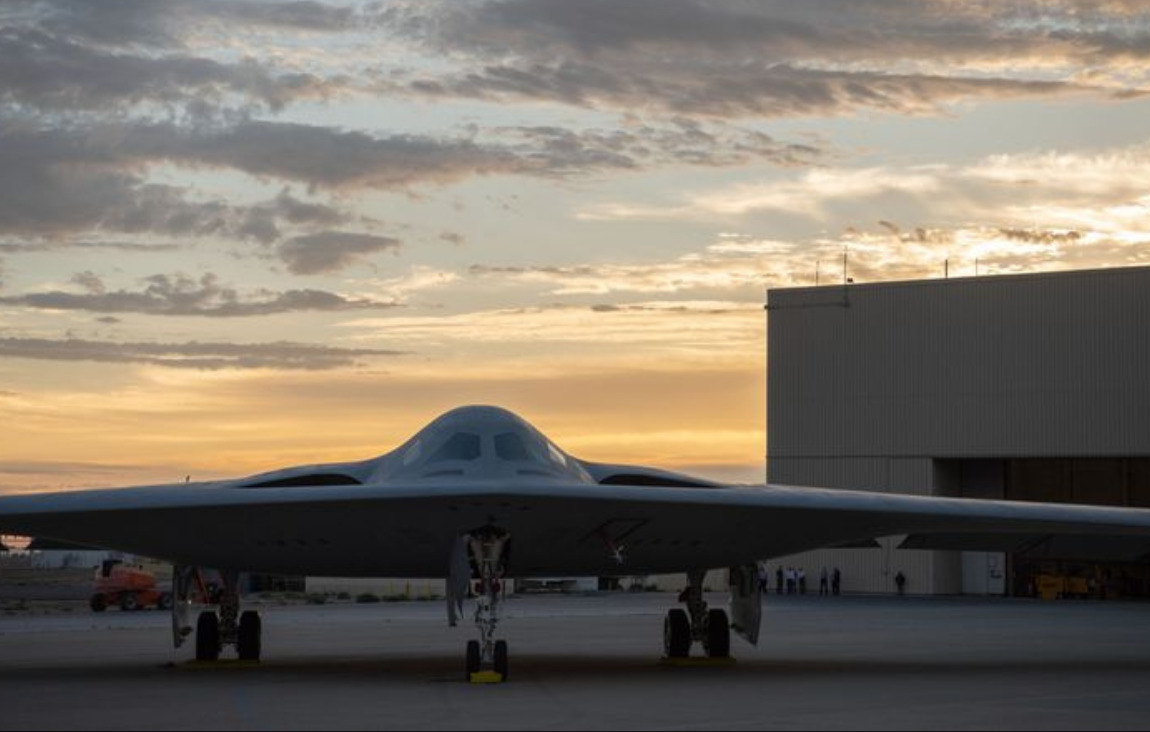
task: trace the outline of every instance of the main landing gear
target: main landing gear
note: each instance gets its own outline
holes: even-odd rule
[[[509,551],[510,539],[508,533],[492,528],[485,528],[466,537],[470,559],[474,573],[478,576],[475,621],[481,638],[468,642],[466,656],[466,680],[473,682],[483,680],[506,682],[509,676],[509,657],[507,641],[495,639],[503,593],[503,583]],[[485,671],[493,672],[496,678],[484,679]]]
[[[692,644],[699,643],[710,659],[730,659],[730,623],[726,612],[719,609],[709,609],[703,595],[703,588],[706,572],[688,572],[688,587],[679,598],[686,604],[687,609],[672,609],[666,617],[664,627],[664,647],[666,659],[674,660],[689,658]]]
[[[218,602],[218,610],[204,610],[199,613],[195,627],[195,642],[196,660],[202,662],[214,662],[218,660],[223,649],[228,646],[235,647],[239,660],[259,662],[262,651],[262,619],[257,611],[240,611],[239,588],[239,573],[229,571],[221,572],[222,585],[216,598],[209,592],[201,572],[195,568],[181,566],[175,568],[173,579],[175,601],[172,608],[174,646],[179,649],[192,631],[189,617],[194,598],[203,603]]]

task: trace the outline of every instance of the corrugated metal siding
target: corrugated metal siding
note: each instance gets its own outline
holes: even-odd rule
[[[773,463],[781,458],[854,456],[1007,457],[1150,455],[1150,268],[1076,273],[771,291],[769,301],[769,455]]]
[[[1150,456],[1150,267],[1070,273],[779,290],[769,293],[768,366],[768,468],[770,483],[940,494],[954,492],[940,478],[934,459],[966,458]],[[961,565],[951,553],[894,552],[886,541],[883,549],[826,551],[780,560],[817,571],[822,565],[843,567],[847,591],[891,591],[894,573],[905,571],[912,591],[955,592],[961,585]]]

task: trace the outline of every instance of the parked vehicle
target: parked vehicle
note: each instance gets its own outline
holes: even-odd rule
[[[172,593],[159,589],[155,575],[138,566],[128,565],[117,559],[103,561],[95,570],[94,587],[95,591],[90,601],[90,607],[95,612],[102,612],[114,605],[125,611],[132,611],[153,607],[159,610],[169,610],[172,606]]]

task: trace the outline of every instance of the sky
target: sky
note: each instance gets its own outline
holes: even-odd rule
[[[518,412],[579,458],[660,466],[730,481],[762,481],[765,449],[765,291],[841,280],[843,253],[854,282],[1017,273],[1150,264],[1150,6],[1142,0],[386,0],[379,2],[211,0],[1,0],[0,10],[0,494],[232,477],[294,464],[362,459],[388,451],[442,412],[463,404],[496,404]]]

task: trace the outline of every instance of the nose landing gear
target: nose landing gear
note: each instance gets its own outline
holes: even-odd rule
[[[507,641],[494,639],[500,620],[500,608],[503,597],[503,580],[509,555],[510,537],[506,532],[492,528],[485,528],[466,537],[470,558],[474,573],[478,576],[475,621],[480,636],[480,640],[468,642],[466,662],[466,679],[473,683],[505,683],[509,676],[509,655]]]

